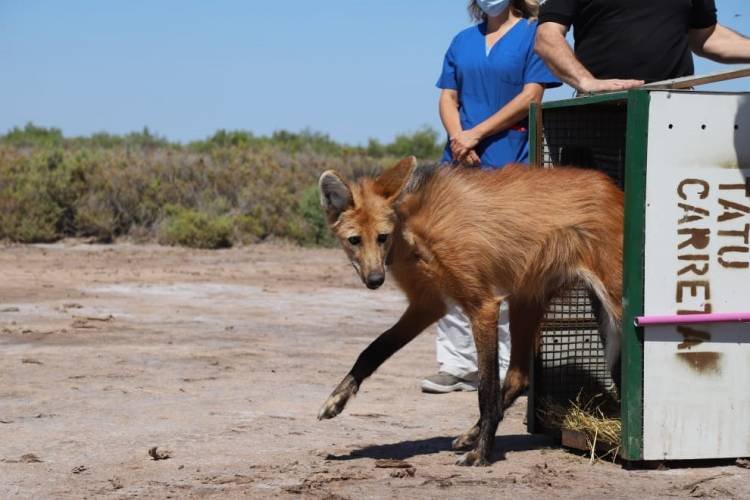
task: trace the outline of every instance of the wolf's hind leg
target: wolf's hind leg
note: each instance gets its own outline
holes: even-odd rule
[[[471,449],[475,446],[479,435],[481,418],[479,421],[466,431],[457,437],[452,442],[452,449],[458,451]]]
[[[502,389],[504,409],[510,407],[528,386],[530,365],[537,348],[541,320],[544,314],[545,308],[542,304],[535,300],[529,300],[511,299],[509,303],[511,343],[511,351],[510,364]]]
[[[586,269],[581,269],[578,273],[589,288],[592,299],[593,308],[599,325],[599,333],[605,348],[605,354],[608,367],[613,380],[619,391],[621,379],[621,337],[622,307],[620,290],[621,282],[615,273],[599,273]]]
[[[472,329],[477,351],[479,374],[479,387],[478,391],[480,412],[480,416],[478,437],[474,449],[461,456],[457,461],[457,465],[480,466],[489,465],[491,461],[497,427],[503,416],[503,409],[500,398],[498,358],[498,337],[497,326],[499,315],[499,301],[496,297],[482,301],[480,307],[470,308],[463,307],[471,319]]]

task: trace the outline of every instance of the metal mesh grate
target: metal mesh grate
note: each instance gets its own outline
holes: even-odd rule
[[[592,168],[605,172],[622,188],[624,179],[624,162],[626,138],[626,109],[624,101],[597,105],[589,105],[552,109],[543,111],[544,140],[543,165],[548,166],[572,166]]]
[[[534,386],[534,401],[548,399],[564,404],[581,394],[585,401],[598,394],[605,394],[614,399],[614,387],[605,359],[603,347],[588,290],[579,285],[565,291],[551,302],[542,324],[539,355],[535,363]],[[568,165],[596,169],[607,173],[619,186],[623,187],[626,137],[626,106],[624,101],[548,109],[543,110],[544,137],[542,163],[547,167]]]
[[[587,400],[598,394],[604,394],[612,390],[612,380],[606,363],[594,313],[588,292],[582,285],[568,290],[552,300],[543,321],[539,359],[537,363],[541,370],[540,384],[536,387],[541,390],[543,397],[552,398],[559,402],[575,401],[579,393]]]

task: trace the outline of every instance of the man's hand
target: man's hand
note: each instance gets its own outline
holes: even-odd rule
[[[565,36],[568,30],[568,26],[553,22],[547,22],[540,25],[537,30],[535,50],[548,66],[559,78],[582,94],[625,90],[645,84],[640,80],[621,80],[617,79],[607,80],[596,79],[580,62],[567,42]]]
[[[582,79],[576,87],[581,94],[599,93],[617,91],[621,91],[642,86],[645,82],[641,80],[613,79],[598,79],[591,77],[593,78],[588,78]]]

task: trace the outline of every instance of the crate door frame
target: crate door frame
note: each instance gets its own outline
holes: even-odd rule
[[[643,455],[643,331],[635,327],[634,318],[643,314],[644,302],[645,194],[650,96],[647,90],[631,90],[626,93],[622,92],[531,105],[529,114],[530,134],[530,164],[536,166],[543,165],[544,137],[542,117],[543,109],[583,106],[612,101],[625,101],[627,105],[625,159],[625,212],[623,275],[622,377],[621,398],[622,439],[621,458],[632,461],[641,460]],[[528,432],[536,432],[536,416],[534,382],[535,360],[532,355],[530,372],[531,376],[527,415]]]

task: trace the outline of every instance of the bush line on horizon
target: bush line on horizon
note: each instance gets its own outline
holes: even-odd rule
[[[335,169],[350,177],[375,174],[402,156],[414,154],[423,161],[436,161],[442,150],[437,131],[427,128],[399,136],[389,145],[371,139],[366,147],[337,144],[326,135],[307,130],[299,133],[280,131],[268,137],[258,137],[248,132],[220,130],[208,139],[184,144],[172,143],[146,130],[121,136],[101,133],[85,137],[65,138],[59,129],[38,127],[30,124],[22,129],[17,128],[0,137],[0,239],[24,243],[53,242],[66,237],[86,237],[105,243],[124,237],[139,242],[152,242],[201,248],[220,248],[278,238],[287,239],[302,245],[331,246],[333,242],[318,202],[317,179],[322,170]]]

